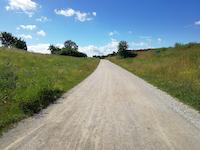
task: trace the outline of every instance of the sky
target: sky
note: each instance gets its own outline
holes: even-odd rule
[[[75,41],[79,47],[79,51],[86,53],[90,56],[107,54],[117,50],[118,41],[124,40],[129,43],[129,49],[135,49],[152,48],[173,46],[177,42],[183,43],[194,42],[200,42],[200,13],[199,9],[200,5],[200,0],[0,0],[0,32],[4,31],[9,32],[16,36],[24,39],[27,43],[29,51],[41,53],[49,53],[48,47],[51,43],[62,48],[64,41],[69,40]]]

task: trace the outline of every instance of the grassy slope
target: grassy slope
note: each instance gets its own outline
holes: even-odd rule
[[[193,107],[199,111],[200,109],[200,46],[196,45],[196,46],[189,47],[185,46],[178,48],[158,49],[145,52],[138,52],[138,57],[134,58],[121,59],[117,57],[108,58],[113,62],[117,64],[139,76],[143,78],[152,84],[165,91],[177,98],[181,101]]]
[[[97,59],[87,58],[77,58],[62,56],[55,56],[35,54],[21,51],[19,50],[13,50],[0,48],[0,134],[3,129],[7,127],[11,124],[27,116],[28,116],[20,106],[23,102],[26,103],[32,103],[40,99],[48,98],[49,94],[52,96],[60,96],[63,92],[68,90],[74,86],[88,76],[96,67],[99,61]],[[43,94],[46,92],[46,95]]]

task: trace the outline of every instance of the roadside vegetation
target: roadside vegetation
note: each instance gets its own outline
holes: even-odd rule
[[[6,128],[12,124],[26,117],[38,112],[52,103],[58,98],[65,92],[77,84],[89,75],[96,67],[98,63],[99,59],[89,58],[81,58],[71,57],[52,55],[46,55],[30,53],[25,51],[13,48],[8,48],[2,47],[0,50],[0,134]]]
[[[200,111],[200,43],[195,43],[183,44],[177,43],[174,47],[168,48],[162,48],[149,50],[135,51],[138,57],[132,58],[123,58],[118,55],[106,58],[119,65],[140,77],[141,77],[150,83],[167,92],[181,101],[187,104]]]

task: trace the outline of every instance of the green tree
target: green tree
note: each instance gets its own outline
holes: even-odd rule
[[[18,39],[19,38],[15,38],[14,48],[15,47],[19,49],[26,50],[27,50],[27,46],[25,41],[20,38]]]
[[[5,32],[1,32],[0,35],[1,44],[5,47],[10,47],[14,46],[15,42],[16,42],[14,37],[13,37],[11,33]]]
[[[51,54],[60,54],[61,53],[61,49],[60,48],[53,45],[50,45],[48,49],[49,50],[51,51]]]
[[[128,43],[125,41],[120,41],[118,47],[118,54],[122,57],[126,57],[126,52],[128,48]]]
[[[0,34],[0,38],[1,44],[5,47],[10,47],[8,48],[13,47],[15,47],[19,49],[26,50],[27,50],[27,46],[25,41],[20,38],[18,38],[14,36],[10,33],[6,32],[1,32]]]
[[[64,42],[64,48],[69,50],[78,51],[78,45],[74,42],[70,40],[68,40]]]

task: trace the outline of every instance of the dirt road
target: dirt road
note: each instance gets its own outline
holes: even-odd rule
[[[178,102],[171,97],[120,67],[102,59],[96,71],[80,84],[62,97],[57,103],[52,105],[40,114],[19,123],[15,128],[4,134],[0,141],[0,149],[45,150],[119,150],[139,150],[143,149],[162,150],[168,149],[191,150],[200,150],[200,116],[197,112]]]

